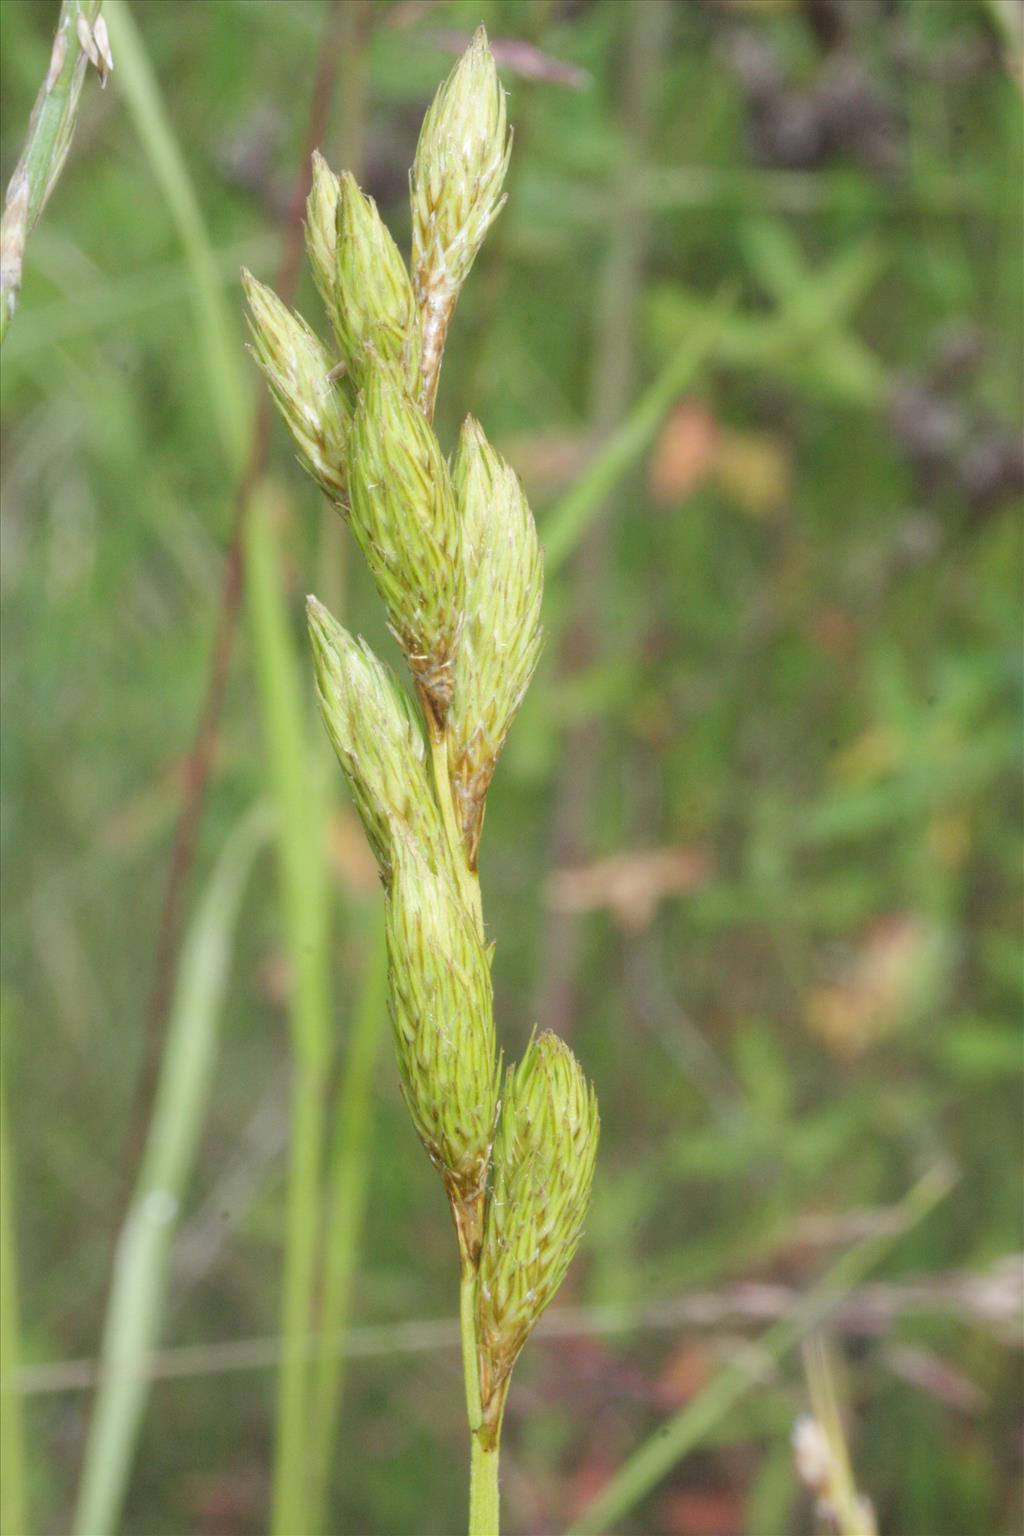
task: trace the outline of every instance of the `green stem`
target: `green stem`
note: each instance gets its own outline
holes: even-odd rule
[[[254,859],[270,828],[264,808],[249,814],[227,842],[184,941],[155,1103],[135,1192],[121,1232],[103,1332],[98,1386],[92,1413],[73,1525],[76,1536],[108,1536],[118,1527],[150,1384],[144,1362],[158,1343],[163,1316],[169,1259],[178,1213],[187,1188],[210,1094],[215,1084],[216,1057],[241,897]]]
[[[320,1330],[328,1342],[340,1337],[349,1326],[352,1295],[360,1257],[369,1185],[373,1126],[373,1082],[386,1022],[386,952],[383,928],[375,905],[377,936],[371,942],[356,1007],[336,1113],[335,1136],[329,1175],[329,1199]],[[311,1484],[308,1514],[311,1532],[323,1528],[335,1433],[344,1378],[345,1357],[342,1351],[326,1346],[316,1366],[313,1385]]]
[[[479,1436],[473,1435],[472,1440],[469,1529],[469,1536],[499,1536],[499,1467],[500,1441],[491,1450],[485,1447]]]
[[[470,1430],[471,1454],[469,1536],[499,1536],[499,1502],[498,1475],[500,1448],[500,1423],[490,1445],[485,1431],[480,1387],[478,1343],[476,1329],[476,1304],[477,1270],[464,1263],[460,1287],[460,1327],[464,1373],[467,1417]]]
[[[476,1330],[476,1297],[477,1271],[468,1265],[464,1265],[460,1285],[460,1331],[463,1361],[467,1417],[471,1433],[475,1441],[483,1420],[479,1375],[479,1363]]]
[[[279,1383],[273,1526],[277,1536],[307,1536],[306,1509],[310,1423],[309,1371],[303,1348],[313,1330],[322,1149],[330,1052],[329,975],[328,961],[329,893],[323,851],[322,810],[310,766],[298,665],[278,576],[280,564],[271,526],[274,511],[271,492],[263,486],[254,495],[246,528],[247,593],[255,662],[263,701],[266,748],[278,825],[278,853],[284,926],[292,972],[290,1023],[293,1057],[292,1122],[282,1326],[286,1346]]]

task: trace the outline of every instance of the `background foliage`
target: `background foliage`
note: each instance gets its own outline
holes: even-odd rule
[[[598,1083],[604,1135],[590,1232],[561,1299],[631,1323],[537,1342],[520,1365],[509,1409],[503,1491],[510,1531],[552,1532],[572,1520],[632,1449],[708,1382],[759,1320],[749,1287],[723,1322],[656,1325],[648,1304],[756,1281],[800,1291],[930,1165],[953,1162],[960,1180],[940,1208],[893,1249],[883,1279],[948,1291],[872,1326],[857,1291],[836,1323],[855,1464],[885,1531],[927,1536],[1012,1532],[1019,1516],[1021,1376],[1007,1257],[1020,1250],[1020,889],[1021,103],[1006,7],[971,1],[486,0],[355,5],[323,148],[331,164],[353,163],[407,244],[406,173],[423,109],[455,47],[481,18],[497,43],[517,135],[509,203],[468,285],[451,335],[437,418],[446,445],[470,406],[526,479],[539,523],[656,372],[718,304],[713,352],[548,583],[548,649],[492,790],[482,873],[502,1031],[517,1050],[535,1020],[566,1034]],[[96,1355],[115,1238],[133,1182],[131,1138],[162,889],[215,623],[234,492],[195,328],[191,269],[121,94],[116,60],[105,94],[88,78],[71,160],[29,248],[23,298],[3,351],[3,1044],[24,1366]],[[263,853],[243,900],[211,1097],[173,1251],[163,1339],[192,1362],[152,1387],[122,1527],[141,1536],[263,1530],[270,1498],[275,1384],[271,1346],[250,1369],[228,1369],[213,1345],[278,1333],[289,1103],[286,942],[273,862]],[[273,279],[326,16],[315,1],[144,0],[133,8],[206,222],[242,347],[238,266]],[[463,1523],[458,1353],[426,1328],[356,1337],[331,1467],[331,1529],[450,1532]],[[807,1391],[797,1357],[784,1359],[616,1529],[715,1536],[810,1530],[788,1440]],[[375,1076],[368,1216],[351,1319],[358,1329],[445,1316],[455,1284],[442,1197],[411,1133],[387,1052]],[[296,648],[307,589],[391,654],[368,582],[273,424],[271,506]],[[378,918],[373,873],[319,726],[305,667],[309,772],[328,800],[335,1077],[343,1064]],[[255,654],[242,627],[189,896],[194,908],[231,830],[268,787]],[[24,1396],[32,1528],[62,1529],[73,1501],[91,1397],[68,1384]],[[8,0],[3,9],[4,171],[9,174],[48,56],[56,5]],[[299,307],[322,318],[307,276]]]

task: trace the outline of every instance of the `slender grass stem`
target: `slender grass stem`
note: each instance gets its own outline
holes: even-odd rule
[[[499,1444],[492,1449],[485,1447],[479,1436],[473,1435],[472,1440],[470,1495],[469,1536],[499,1536]]]
[[[352,1296],[361,1252],[368,1194],[374,1120],[372,1091],[386,1024],[386,950],[382,923],[374,907],[376,937],[370,940],[335,1115],[334,1142],[328,1178],[328,1200],[320,1325],[324,1337],[342,1336],[349,1326]],[[343,1353],[326,1349],[317,1360],[313,1385],[312,1447],[308,1525],[311,1531],[322,1530],[346,1363]]]
[[[311,770],[301,690],[264,506],[254,494],[247,530],[246,563],[249,609],[277,819],[284,927],[293,984],[290,1019],[294,1063],[292,1160],[288,1191],[287,1240],[282,1307],[285,1352],[279,1381],[274,1530],[292,1536],[306,1530],[301,1504],[307,1477],[309,1367],[301,1347],[313,1328],[320,1169],[325,1117],[324,1101],[329,1054],[328,896],[318,795]],[[187,164],[168,117],[160,89],[125,0],[108,0],[108,13],[120,80],[141,140],[166,199],[192,273],[199,349],[204,363],[213,421],[233,475],[242,474],[251,411],[242,350],[217,270],[216,259]]]
[[[185,940],[155,1106],[134,1197],[121,1232],[101,1347],[101,1373],[90,1428],[73,1526],[76,1536],[95,1536],[115,1529],[128,1486],[132,1457],[150,1384],[142,1365],[159,1338],[170,1248],[213,1081],[219,1023],[226,992],[237,914],[251,864],[268,831],[267,813],[261,806],[243,821],[226,845]]]
[[[298,1346],[313,1329],[320,1183],[329,1059],[326,872],[322,856],[321,809],[309,769],[297,663],[277,574],[279,564],[270,524],[272,505],[266,488],[254,499],[246,534],[247,587],[255,656],[264,704],[267,753],[279,824],[279,857],[284,921],[292,970],[293,1117],[282,1316],[284,1337],[293,1346],[284,1359],[279,1385],[273,1530],[283,1536],[307,1531],[306,1511],[309,1433],[308,1367]]]
[[[690,387],[713,356],[724,324],[733,306],[732,294],[724,293],[676,353],[666,363],[570,490],[550,509],[540,526],[545,553],[545,570],[548,577],[558,570],[575,549],[587,527],[600,511],[609,493],[650,444],[671,405],[682,391]]]
[[[476,1305],[477,1275],[476,1269],[467,1264],[463,1266],[460,1284],[460,1331],[462,1350],[467,1417],[471,1433],[474,1438],[482,1423],[482,1407],[481,1403],[475,1309]]]
[[[217,268],[217,259],[186,161],[169,118],[157,79],[127,0],[106,0],[106,11],[117,68],[116,77],[174,223],[192,274],[198,352],[205,372],[213,423],[230,466],[238,474],[245,456],[250,406],[243,368],[244,361]]]
[[[500,1452],[500,1419],[491,1444],[485,1431],[481,1394],[476,1317],[478,1275],[474,1267],[464,1263],[460,1286],[460,1325],[467,1417],[470,1433],[471,1458],[469,1516],[469,1536],[499,1536],[499,1497],[498,1476]]]

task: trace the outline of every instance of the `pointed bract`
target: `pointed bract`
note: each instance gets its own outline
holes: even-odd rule
[[[325,348],[302,318],[288,309],[275,294],[243,268],[242,281],[250,311],[251,349],[294,439],[302,465],[333,502],[343,504],[346,494],[346,466],[350,421],[346,401],[331,377],[332,362]]]
[[[502,190],[512,145],[507,126],[505,98],[483,26],[479,29],[435,97],[422,125],[411,177],[413,284],[423,321],[422,404],[431,412],[446,331],[454,304],[486,234],[503,204]]]
[[[506,1074],[504,1097],[493,1152],[493,1170],[478,1283],[478,1319],[484,1404],[497,1398],[528,1335],[558,1289],[578,1245],[590,1197],[599,1133],[599,1119],[595,1094],[568,1046],[551,1032],[533,1038],[520,1064]]]
[[[341,345],[341,334],[337,287],[338,262],[337,241],[337,223],[339,196],[339,180],[319,151],[314,151],[312,159],[312,183],[306,206],[305,237],[307,253],[314,281],[331,323],[335,335]]]
[[[528,686],[540,654],[543,634],[539,619],[543,585],[543,562],[532,515],[517,475],[487,442],[480,425],[468,417],[463,427],[451,475],[459,513],[465,571],[465,614],[455,669],[452,707],[449,718],[451,782],[471,869],[475,868],[486,793],[508,730]]]
[[[307,615],[320,708],[330,739],[348,780],[355,804],[375,853],[383,881],[387,883],[391,876],[393,839],[396,825],[433,860],[438,858],[445,842],[440,817],[426,771],[423,732],[402,684],[363,641],[354,639],[312,595],[307,600]]]
[[[498,1105],[499,1073],[494,1032],[490,970],[481,939],[443,869],[432,869],[406,838],[395,835],[394,872],[387,903],[386,921],[391,1011],[400,1074],[407,1105],[424,1146],[443,1177],[453,1205],[471,1205],[482,1197]]]
[[[353,176],[346,172],[340,177],[337,210],[337,290],[338,338],[355,385],[361,385],[370,353],[396,366],[403,383],[409,390],[415,387],[419,362],[419,314],[406,266],[372,199],[363,194]]]
[[[417,683],[439,720],[443,720],[452,692],[452,672],[461,620],[464,581],[457,514],[449,473],[430,425],[397,383],[392,370],[378,362],[371,362],[355,415],[350,490],[351,524],[388,610],[391,626],[407,657]]]

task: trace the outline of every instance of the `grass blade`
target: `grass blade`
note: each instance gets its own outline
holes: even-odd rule
[[[292,974],[293,1113],[282,1328],[286,1346],[279,1382],[273,1530],[283,1536],[310,1529],[304,1511],[308,1489],[309,1369],[300,1346],[313,1329],[321,1161],[330,1048],[327,948],[328,891],[322,849],[322,813],[310,775],[298,664],[278,579],[279,559],[271,529],[272,496],[265,485],[255,494],[246,529],[247,596],[256,665],[264,707],[265,737],[273,795],[280,826],[279,859],[285,931]]]
[[[618,481],[648,447],[672,404],[683,390],[689,388],[713,354],[732,302],[730,294],[713,305],[705,320],[667,362],[582,475],[541,521],[539,531],[545,554],[545,574],[550,577],[570,555],[595,515]]]
[[[267,813],[260,807],[243,820],[226,843],[185,940],[154,1113],[135,1193],[120,1236],[101,1349],[101,1376],[93,1411],[73,1528],[77,1536],[104,1536],[116,1528],[127,1487],[132,1457],[148,1389],[144,1360],[159,1338],[170,1245],[191,1169],[213,1079],[220,1019],[226,993],[235,928],[243,889],[254,859],[269,830]]]
[[[47,75],[33,106],[23,152],[8,185],[0,231],[0,346],[15,312],[21,285],[25,245],[61,173],[71,143],[87,61],[77,30],[80,23],[90,30],[99,13],[102,0],[63,0]]]
[[[623,1518],[661,1481],[678,1461],[692,1450],[779,1358],[803,1338],[857,1285],[907,1231],[923,1219],[951,1189],[955,1178],[947,1166],[939,1165],[926,1172],[894,1209],[892,1226],[861,1241],[841,1256],[787,1317],[781,1319],[683,1408],[636,1451],[573,1526],[567,1536],[599,1536]]]
[[[383,926],[375,907],[372,915],[377,937],[370,942],[354,1016],[343,1081],[339,1092],[328,1182],[328,1206],[320,1331],[328,1339],[340,1338],[349,1328],[352,1296],[362,1240],[368,1191],[373,1123],[373,1082],[382,1042],[387,1032],[387,970]],[[335,1432],[339,1413],[346,1358],[340,1350],[325,1349],[318,1359],[313,1387],[313,1448],[308,1529],[315,1532],[323,1529]]]
[[[236,473],[240,472],[245,454],[250,410],[240,341],[226,300],[217,261],[190,175],[165,107],[160,88],[126,0],[107,0],[106,14],[117,64],[116,78],[181,241],[192,276],[198,340],[213,415],[228,462]]]
[[[279,1385],[274,1529],[290,1533],[302,1530],[308,1436],[308,1368],[301,1349],[312,1328],[319,1188],[329,1037],[328,894],[318,800],[311,771],[301,691],[266,511],[266,488],[252,499],[245,550],[249,612],[277,820],[284,929],[293,986],[290,1023],[294,1056],[292,1144],[289,1183],[283,1309],[285,1353]],[[192,275],[198,332],[213,414],[227,459],[236,478],[242,470],[250,412],[241,345],[217,270],[217,260],[187,168],[141,40],[125,0],[108,0],[121,80],[136,126],[176,225]]]

